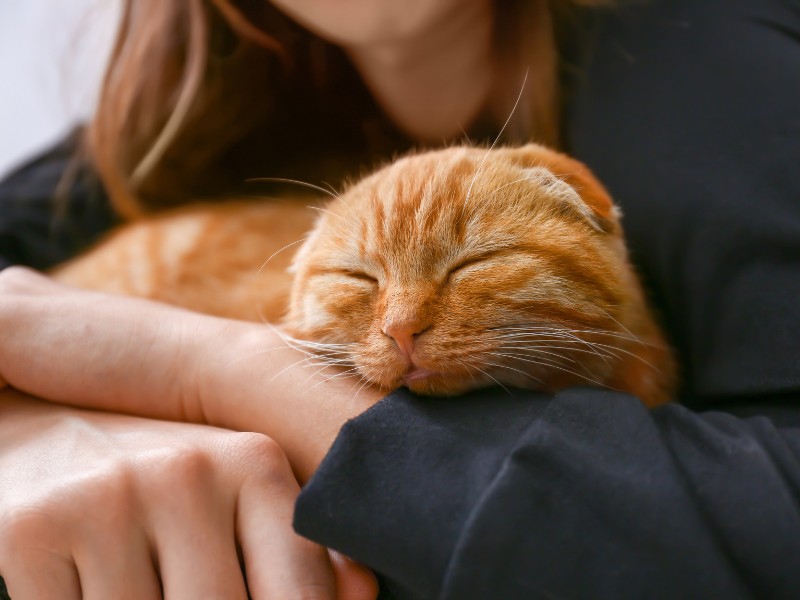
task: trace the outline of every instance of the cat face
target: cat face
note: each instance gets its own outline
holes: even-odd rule
[[[295,277],[287,323],[289,331],[326,361],[352,368],[364,378],[388,389],[404,385],[417,393],[447,395],[494,384],[549,390],[573,384],[607,384],[630,348],[642,315],[641,296],[626,256],[615,207],[602,187],[580,163],[541,147],[532,145],[517,149],[454,148],[406,157],[362,180],[329,205],[294,260]]]

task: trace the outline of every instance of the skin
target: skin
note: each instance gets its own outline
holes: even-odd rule
[[[3,493],[0,497],[0,567],[13,598],[118,599],[162,598],[166,598],[248,598],[237,552],[238,541],[249,576],[248,583],[253,598],[292,598],[302,590],[316,590],[317,598],[374,598],[374,581],[365,570],[337,556],[332,563],[325,549],[292,533],[292,510],[299,488],[280,446],[263,435],[55,407],[8,389],[0,395],[0,468]]]
[[[4,337],[0,354],[0,378],[13,387],[0,390],[0,471],[5,492],[0,497],[0,572],[7,578],[10,592],[19,598],[81,597],[78,581],[94,591],[82,597],[160,598],[153,556],[168,598],[203,597],[245,598],[243,578],[235,558],[237,542],[242,548],[254,599],[288,598],[302,590],[315,590],[309,597],[366,599],[376,597],[375,579],[364,569],[339,557],[331,562],[323,549],[292,533],[291,517],[299,483],[311,476],[345,421],[363,412],[384,394],[368,388],[355,395],[352,385],[298,365],[302,358],[286,347],[275,332],[262,326],[208,317],[147,301],[113,297],[65,287],[27,269],[10,268],[0,273],[0,329]],[[76,410],[38,402],[34,397],[81,407],[146,416],[160,421]],[[126,548],[125,556],[113,556],[110,569],[108,547]],[[138,582],[120,591],[119,582]],[[119,539],[120,531],[128,543],[110,543]],[[194,564],[190,575],[181,568]]]
[[[0,351],[0,378],[18,390],[53,402],[172,421],[212,425],[236,431],[255,431],[271,437],[282,448],[301,484],[311,476],[330,447],[342,424],[370,407],[386,393],[369,387],[356,394],[352,380],[329,377],[336,373],[302,365],[305,356],[286,346],[276,330],[262,325],[212,317],[145,300],[112,296],[64,286],[25,268],[13,267],[0,272],[0,294],[5,299],[0,308],[0,324],[4,342]]]
[[[268,328],[210,318],[139,300],[114,298],[65,288],[25,269],[11,268],[0,273],[0,377],[11,385],[0,392],[0,570],[14,598],[247,598],[236,552],[240,548],[254,600],[305,598],[367,600],[378,594],[374,577],[365,569],[294,535],[290,520],[299,484],[312,475],[344,422],[372,406],[384,393],[366,387],[355,395],[352,383],[303,368],[300,357]],[[486,104],[495,70],[491,48],[492,1],[416,0],[405,2],[362,0],[334,3],[318,0],[276,0],[274,4],[323,37],[342,46],[387,114],[414,139],[439,141],[457,136]],[[74,405],[69,409],[40,399]]]
[[[492,46],[493,4],[491,0],[412,0],[401,2],[389,2],[377,0],[348,0],[344,2],[331,2],[327,0],[273,0],[273,4],[321,37],[344,48],[374,96],[394,122],[412,138],[435,142],[459,136],[484,107],[495,82],[495,70]]]

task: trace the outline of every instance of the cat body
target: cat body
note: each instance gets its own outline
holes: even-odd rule
[[[315,214],[309,206],[319,202],[312,199],[297,199],[290,201],[258,201],[236,200],[210,204],[196,204],[158,214],[120,227],[93,249],[53,271],[54,279],[77,287],[156,300],[212,315],[243,320],[277,322],[285,315],[292,281],[288,268],[298,240],[302,240],[313,226]]]
[[[95,249],[55,271],[55,278],[78,286],[157,299],[204,312],[242,319],[280,321],[301,346],[312,348],[321,360],[355,369],[364,378],[389,390],[403,385],[421,394],[451,395],[494,384],[551,391],[574,385],[597,385],[630,392],[652,407],[669,399],[675,380],[674,362],[629,261],[617,211],[605,190],[581,163],[538,145],[517,148],[458,147],[406,156],[354,184],[318,211],[306,208],[307,202],[236,204],[191,207],[126,226]]]

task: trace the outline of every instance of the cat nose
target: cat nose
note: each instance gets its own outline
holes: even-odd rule
[[[399,348],[407,357],[411,357],[414,347],[416,337],[425,331],[430,327],[416,320],[409,321],[393,322],[385,325],[382,331],[383,334],[393,339]]]

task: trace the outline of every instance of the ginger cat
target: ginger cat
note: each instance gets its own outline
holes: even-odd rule
[[[420,394],[451,395],[495,384],[551,391],[574,385],[595,385],[630,392],[650,407],[668,401],[675,385],[675,364],[628,259],[617,210],[603,187],[581,163],[538,145],[494,149],[458,147],[404,157],[358,182],[316,212],[304,202],[230,203],[187,207],[123,227],[96,248],[54,271],[61,282],[103,291],[146,297],[217,315],[250,320],[282,322],[297,344],[327,362],[355,370],[364,378],[389,390],[403,385]]]

